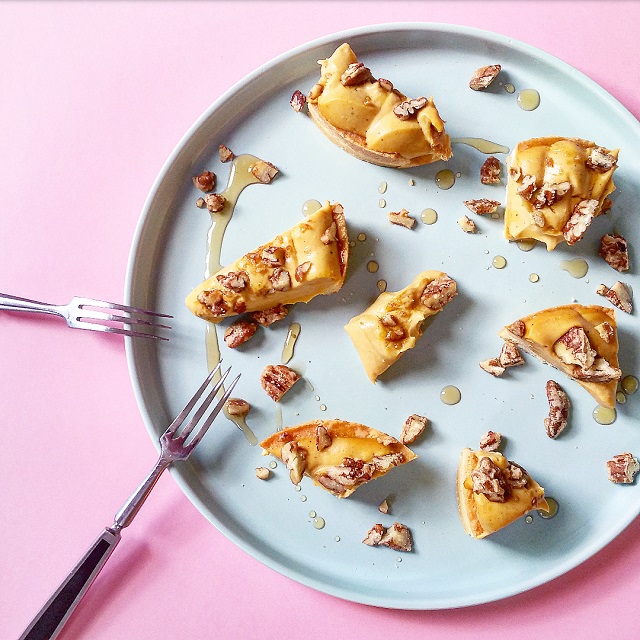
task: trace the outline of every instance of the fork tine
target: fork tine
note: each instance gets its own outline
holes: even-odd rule
[[[174,316],[151,311],[147,309],[103,301],[86,298],[77,298],[79,308],[90,307],[99,307],[119,310],[127,312],[166,318],[171,318]]]
[[[76,316],[76,320],[80,321],[93,320],[97,320],[101,322],[113,321],[122,323],[126,325],[145,325],[160,328],[170,329],[170,325],[159,324],[153,321],[123,315],[113,314],[109,314],[104,312],[85,309],[83,307],[81,315]]]
[[[143,337],[166,341],[168,338],[150,333],[133,330],[88,322],[78,322],[75,326],[82,329],[105,332],[118,334],[133,337]]]

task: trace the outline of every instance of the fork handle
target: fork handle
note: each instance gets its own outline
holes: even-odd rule
[[[10,295],[8,294],[0,293],[0,310],[19,311],[28,311],[58,315],[62,315],[55,305],[52,305],[33,300]]]
[[[121,539],[120,530],[112,531],[108,527],[87,551],[44,606],[18,640],[51,640],[57,637],[65,623],[80,601],[102,568]]]

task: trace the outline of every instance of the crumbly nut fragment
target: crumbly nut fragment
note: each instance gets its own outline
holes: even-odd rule
[[[378,82],[381,88],[389,92],[393,91],[393,86],[392,82],[388,80],[383,78],[378,78]]]
[[[380,456],[374,456],[371,461],[371,463],[376,471],[383,473],[385,473],[391,468],[403,463],[405,459],[404,454],[398,452],[396,453],[391,453]]]
[[[321,237],[321,241],[323,244],[327,245],[337,240],[337,228],[335,222],[332,222],[330,226],[325,230]]]
[[[212,315],[217,316],[224,316],[227,312],[227,307],[222,294],[219,290],[205,290],[198,294],[197,299],[203,305],[208,308]]]
[[[609,155],[603,147],[593,147],[586,162],[586,166],[598,172],[604,173],[612,169],[616,164],[616,158],[610,154]]]
[[[280,247],[274,247],[270,246],[264,248],[261,253],[261,260],[267,264],[272,267],[280,266],[284,265],[286,258],[286,252],[284,248]]]
[[[571,182],[565,181],[560,183],[544,184],[537,190],[531,199],[533,206],[538,209],[546,206],[550,206],[559,201],[571,190]]]
[[[528,475],[525,469],[519,465],[509,460],[505,472],[505,476],[510,487],[513,488],[523,488],[527,486],[528,482]]]
[[[277,403],[291,387],[300,379],[300,375],[292,369],[284,365],[267,365],[261,375],[261,385],[268,395]]]
[[[395,522],[392,526],[387,529],[379,543],[381,545],[387,546],[396,551],[410,552],[412,549],[412,539],[410,531],[405,525]]]
[[[428,308],[434,311],[441,309],[453,299],[457,294],[457,286],[455,281],[448,276],[442,276],[428,283],[421,294],[420,302]]]
[[[244,320],[238,320],[227,328],[224,334],[224,340],[226,345],[230,348],[235,348],[248,341],[255,333],[257,329],[257,325],[255,323]]]
[[[356,86],[372,80],[372,75],[370,69],[365,66],[362,62],[357,62],[349,65],[342,75],[340,81],[343,86]]]
[[[478,68],[474,73],[469,83],[470,88],[476,91],[486,89],[495,79],[501,70],[501,65],[497,64],[495,65],[489,65]]]
[[[378,506],[378,509],[381,513],[386,514],[390,513],[389,512],[389,505],[387,500],[386,499]]]
[[[236,271],[238,272],[231,271],[226,274],[216,276],[216,278],[221,285],[226,288],[235,292],[239,292],[245,289],[249,282],[249,277],[246,271],[242,270]]]
[[[476,469],[471,473],[472,489],[474,493],[485,495],[488,500],[492,502],[505,502],[507,497],[508,489],[507,481],[505,476],[501,469],[488,457],[482,457]]]
[[[204,198],[200,197],[201,198],[198,198],[196,202],[196,206],[199,208],[204,208],[206,203],[205,202]]]
[[[479,363],[479,366],[486,372],[490,374],[495,377],[501,377],[505,370],[505,367],[501,365],[499,358],[492,358],[486,360]]]
[[[411,414],[406,420],[403,425],[401,433],[399,438],[400,442],[406,445],[413,443],[424,431],[428,424],[428,420],[426,417],[415,414]]]
[[[289,441],[281,448],[281,458],[286,467],[289,471],[291,480],[293,484],[299,484],[302,479],[305,470],[307,466],[306,458],[308,453],[304,448],[299,446],[295,441]]]
[[[515,181],[519,181],[522,176],[522,171],[520,167],[518,166],[511,166],[508,170],[509,175],[511,179]],[[535,180],[534,178],[534,182],[535,184]]]
[[[373,526],[367,533],[365,537],[362,542],[367,545],[371,546],[375,546],[379,545],[385,532],[385,530],[382,524],[378,523]]]
[[[332,439],[326,428],[322,425],[317,425],[315,431],[316,450],[322,451],[330,446],[332,442]]]
[[[619,368],[613,367],[602,357],[597,357],[591,367],[587,369],[583,369],[582,367],[574,366],[572,376],[575,379],[587,382],[609,382],[615,380],[619,380],[623,374]]]
[[[502,441],[502,437],[501,433],[489,430],[481,437],[480,442],[480,449],[484,451],[491,452],[498,451],[501,445]]]
[[[306,275],[309,271],[312,265],[311,261],[305,261],[296,267],[294,274],[296,281],[301,282],[304,280]]]
[[[544,420],[544,426],[547,434],[550,438],[554,439],[564,430],[567,425],[570,402],[566,393],[558,383],[550,379],[546,384],[546,393],[549,404],[549,414]]]
[[[258,311],[251,313],[252,318],[259,324],[266,327],[286,317],[288,313],[287,307],[280,305],[276,305],[276,306],[266,310]]]
[[[386,334],[385,339],[391,342],[397,342],[403,340],[406,336],[406,332],[404,328],[399,326],[397,326],[389,329]]]
[[[489,185],[494,184],[499,184],[500,180],[501,164],[499,159],[493,156],[491,156],[485,160],[480,170],[480,183]]]
[[[393,109],[393,113],[401,120],[407,120],[417,116],[418,111],[426,106],[428,102],[427,98],[423,97],[413,99],[409,99],[396,105]]]
[[[235,398],[229,398],[225,404],[226,410],[229,415],[234,416],[245,417],[249,412],[251,408],[250,403],[243,399],[233,397]]]
[[[276,267],[273,272],[273,273],[269,278],[273,291],[285,291],[291,288],[291,278],[289,273],[287,270],[280,267]]]
[[[270,475],[270,471],[268,468],[264,467],[259,467],[255,469],[255,474],[258,479],[262,480],[266,480],[268,479]]]
[[[541,228],[544,228],[546,221],[544,214],[538,210],[534,208],[530,213],[532,223]]]
[[[219,157],[220,161],[224,163],[232,161],[235,157],[233,152],[224,144],[219,144]]]
[[[629,261],[627,243],[626,239],[622,236],[617,234],[606,234],[601,237],[599,252],[600,256],[613,268],[620,272],[626,272],[629,268]]]
[[[388,218],[391,223],[405,227],[409,229],[412,229],[416,223],[415,218],[411,217],[406,209],[404,208],[397,212],[391,212],[388,214]]]
[[[589,369],[593,364],[597,355],[596,351],[594,350],[584,329],[579,326],[572,327],[556,341],[553,346],[554,353],[566,364],[575,365],[584,369]]]
[[[475,233],[477,229],[475,223],[466,215],[458,219],[457,223],[460,227],[465,233]]]
[[[491,214],[496,212],[501,203],[497,201],[484,198],[481,199],[469,200],[464,201],[465,206],[471,211],[479,215]]]
[[[596,326],[595,329],[603,340],[608,343],[612,341],[614,337],[614,330],[613,326],[609,323],[605,321]]]
[[[588,227],[594,219],[596,210],[599,204],[598,200],[592,199],[584,200],[577,203],[569,219],[563,228],[562,232],[567,244],[572,245],[582,238]]]
[[[629,287],[620,281],[617,281],[610,289],[603,284],[602,284],[597,288],[596,293],[604,296],[612,304],[626,313],[632,313],[633,309],[633,305],[631,291]]]
[[[605,197],[601,206],[601,213],[605,213],[609,211],[611,209],[613,205],[613,201],[609,197]]]
[[[376,471],[375,464],[366,462],[348,457],[345,457],[341,464],[330,466],[325,469],[325,475],[330,479],[339,484],[344,488],[352,487],[358,484],[366,482],[370,480]]]
[[[258,181],[264,184],[270,183],[275,178],[279,171],[273,164],[262,160],[257,160],[251,168],[251,172]]]
[[[526,329],[525,323],[522,320],[518,320],[513,323],[507,327],[507,330],[514,335],[518,337],[524,337]]]
[[[316,83],[311,89],[308,95],[308,99],[314,102],[318,100],[317,99],[322,93],[324,89],[323,85],[319,83]]]
[[[397,326],[398,322],[397,318],[394,314],[390,313],[385,313],[380,319],[381,324],[382,324],[386,327],[390,327]]]
[[[226,203],[226,198],[220,194],[214,193],[212,194],[208,194],[205,198],[205,203],[208,210],[212,213],[218,213],[223,210]]]
[[[304,108],[306,104],[306,97],[300,90],[295,90],[290,100],[290,104],[293,109],[297,112],[301,112]]]
[[[608,474],[608,478],[611,482],[619,484],[630,484],[634,482],[635,476],[640,469],[640,465],[635,457],[629,451],[616,455],[606,463]]]
[[[530,201],[532,198],[537,188],[536,180],[534,176],[528,174],[523,176],[522,181],[520,185],[517,190],[518,195],[519,195],[526,200]]]
[[[198,175],[193,177],[193,182],[196,187],[200,190],[206,193],[211,192],[215,188],[216,182],[216,174],[212,172],[207,170]]]
[[[501,366],[506,368],[510,367],[523,365],[525,361],[516,345],[510,342],[504,342],[498,359]]]

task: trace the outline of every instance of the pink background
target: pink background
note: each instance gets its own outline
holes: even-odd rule
[[[6,292],[61,303],[76,293],[121,302],[129,248],[139,214],[152,182],[177,141],[214,99],[254,68],[291,48],[328,33],[366,24],[395,21],[437,21],[477,27],[511,36],[548,51],[583,71],[615,96],[636,116],[640,115],[639,2],[238,2],[86,2],[2,2],[0,11],[0,289]],[[433,637],[460,638],[600,638],[617,636],[640,623],[640,519],[603,551],[565,576],[525,594],[488,605],[451,611],[419,612],[390,611],[345,602],[302,586],[263,566],[236,547],[207,522],[166,474],[65,630],[63,639],[240,638],[301,638],[306,631],[317,636],[343,638]],[[4,443],[0,473],[3,521],[0,530],[0,638],[16,638],[155,461],[155,450],[143,426],[131,388],[122,338],[70,330],[55,319],[0,313],[0,396]]]

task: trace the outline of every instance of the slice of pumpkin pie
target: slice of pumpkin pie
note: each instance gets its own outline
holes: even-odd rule
[[[292,482],[297,485],[305,474],[319,486],[340,498],[348,497],[361,485],[385,474],[394,467],[407,463],[417,457],[410,449],[391,436],[362,424],[335,419],[312,421],[278,431],[259,444],[266,452],[282,460],[289,471]]]
[[[342,205],[327,202],[324,206],[288,230],[243,256],[199,285],[187,296],[186,305],[195,315],[215,323],[226,317],[248,312],[263,311],[299,302],[307,302],[318,295],[334,293],[342,287],[346,273],[349,249],[349,243]]]
[[[618,347],[617,328],[614,310],[596,305],[587,306],[578,304],[571,304],[546,309],[527,316],[502,329],[499,334],[502,338],[560,370],[587,390],[601,406],[614,408],[617,383],[621,376],[618,361]]]

